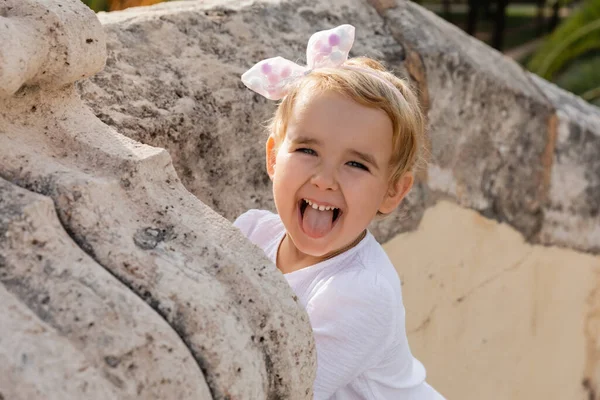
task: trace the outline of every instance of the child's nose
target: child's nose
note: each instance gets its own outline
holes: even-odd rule
[[[338,184],[336,179],[335,174],[334,168],[323,167],[318,170],[314,174],[311,179],[311,183],[317,187],[322,190],[338,190]]]

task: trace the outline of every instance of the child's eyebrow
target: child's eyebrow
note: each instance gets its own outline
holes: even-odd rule
[[[370,154],[351,149],[350,151],[349,149],[349,153],[370,164],[378,170],[379,170],[379,167],[374,157]]]
[[[297,144],[314,144],[318,145],[321,144],[321,141],[317,139],[304,136],[299,136],[299,137],[292,139],[291,138],[292,143]]]

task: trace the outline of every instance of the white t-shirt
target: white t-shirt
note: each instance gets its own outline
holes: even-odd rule
[[[405,311],[402,300],[400,280],[389,258],[369,231],[358,245],[330,259],[284,275],[308,313],[313,330],[317,354],[317,373],[314,385],[314,399],[359,400],[438,400],[444,398],[425,382],[426,373],[422,364],[411,355],[405,329]],[[261,210],[250,210],[239,217],[234,223],[250,241],[262,248],[268,257],[275,263],[279,245],[285,234],[284,225],[277,214]]]

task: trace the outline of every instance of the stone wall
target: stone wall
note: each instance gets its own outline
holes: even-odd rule
[[[515,226],[530,242],[562,246],[597,253],[600,240],[599,194],[600,168],[594,155],[600,151],[600,110],[527,73],[516,63],[410,1],[338,0],[334,2],[306,1],[221,1],[205,2],[179,2],[98,15],[106,30],[109,53],[105,70],[80,86],[82,97],[100,119],[131,138],[168,149],[184,185],[209,206],[231,220],[248,208],[273,208],[272,198],[263,160],[264,125],[276,105],[249,91],[240,83],[239,76],[257,60],[277,55],[298,61],[304,59],[306,42],[312,32],[346,22],[357,26],[357,39],[350,56],[366,55],[382,60],[399,74],[407,77],[418,89],[429,120],[430,163],[400,212],[372,227],[379,240],[386,241],[398,233],[416,228],[424,210],[442,198],[450,199],[485,216]],[[566,176],[577,184],[563,182]]]
[[[505,266],[472,258],[472,274],[465,273],[459,261],[438,272],[441,282],[428,276],[437,261],[426,257],[408,234],[389,242],[401,232],[423,232],[430,238],[431,215],[441,206],[453,218],[436,218],[458,226],[472,216],[457,210],[468,208],[489,226],[489,218],[512,226],[527,242],[560,246],[590,253],[600,253],[600,110],[523,71],[518,65],[407,0],[187,1],[99,14],[98,18],[77,0],[6,0],[0,6],[0,297],[6,311],[0,315],[0,397],[9,398],[137,398],[310,398],[315,369],[315,355],[308,319],[277,270],[227,222],[249,208],[274,208],[264,164],[265,123],[276,105],[244,88],[238,77],[256,61],[278,55],[302,62],[310,33],[346,22],[358,27],[353,54],[379,58],[416,86],[428,117],[429,164],[400,212],[371,226],[411,287],[406,294],[411,339],[442,392],[467,399],[469,357],[464,357],[453,369],[438,360],[475,350],[486,359],[483,347],[460,347],[462,341],[474,344],[460,318],[481,327],[487,312],[498,316],[496,333],[513,322],[510,304],[502,301],[503,289],[487,292],[489,301],[475,312],[469,302],[454,301],[507,270],[527,251],[516,238],[508,248],[502,237],[488,236],[481,243],[515,252]],[[536,271],[530,282],[547,282],[556,293],[565,293],[552,277],[578,267],[578,282],[591,282],[585,289],[587,303],[569,290],[572,307],[555,311],[552,321],[561,321],[563,315],[589,315],[578,332],[587,339],[582,357],[569,359],[586,364],[572,376],[581,379],[588,394],[598,390],[599,377],[593,337],[598,302],[595,293],[596,256],[546,269],[519,265],[517,271]],[[532,335],[538,357],[557,348],[559,338],[543,341]],[[507,390],[509,398],[531,398],[531,392]],[[441,250],[447,241],[442,236],[429,244]],[[448,295],[434,282],[458,287]],[[474,253],[473,245],[456,246],[457,251]],[[509,339],[492,342],[499,348],[511,344]],[[440,332],[454,332],[453,340],[440,337]],[[478,387],[481,399],[492,385]],[[396,261],[415,260],[413,269]],[[428,322],[443,314],[455,317]],[[443,353],[439,344],[454,344]],[[563,346],[561,356],[569,354],[570,346]],[[550,297],[532,297],[553,304]],[[508,336],[521,330],[502,330]],[[547,322],[548,330],[561,325]]]
[[[183,184],[206,204],[231,220],[248,208],[274,208],[270,185],[264,169],[265,124],[276,105],[244,88],[238,77],[256,61],[277,55],[303,62],[307,40],[314,31],[349,22],[357,27],[357,39],[351,55],[377,57],[417,87],[428,117],[429,163],[400,212],[371,226],[374,234],[384,243],[403,280],[410,342],[416,355],[426,363],[431,383],[450,398],[473,399],[585,398],[600,389],[599,360],[594,350],[595,314],[600,307],[596,294],[600,260],[564,250],[529,246],[533,244],[552,245],[597,254],[600,240],[599,194],[600,110],[529,74],[512,61],[410,1],[223,1],[181,2],[99,15],[107,33],[108,54],[106,70],[79,85],[81,96],[100,119],[132,138],[168,149]],[[562,361],[554,365],[551,353]]]
[[[188,192],[180,182],[167,151],[131,140],[100,121],[81,101],[73,83],[103,69],[106,55],[104,32],[94,13],[78,0],[11,0],[0,3],[0,219],[0,364],[0,399],[79,399],[83,398],[168,399],[311,398],[316,359],[308,318],[278,270],[228,222]]]

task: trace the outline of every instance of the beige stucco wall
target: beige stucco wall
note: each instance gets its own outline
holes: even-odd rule
[[[485,218],[475,212],[444,201],[427,210],[418,230],[397,236],[384,246],[402,278],[409,339],[413,352],[428,368],[428,380],[450,399],[474,400],[539,399],[591,399],[583,382],[588,377],[598,376],[599,366],[597,354],[600,349],[600,292],[600,257],[552,247],[533,246],[525,243],[520,233],[508,226]]]

